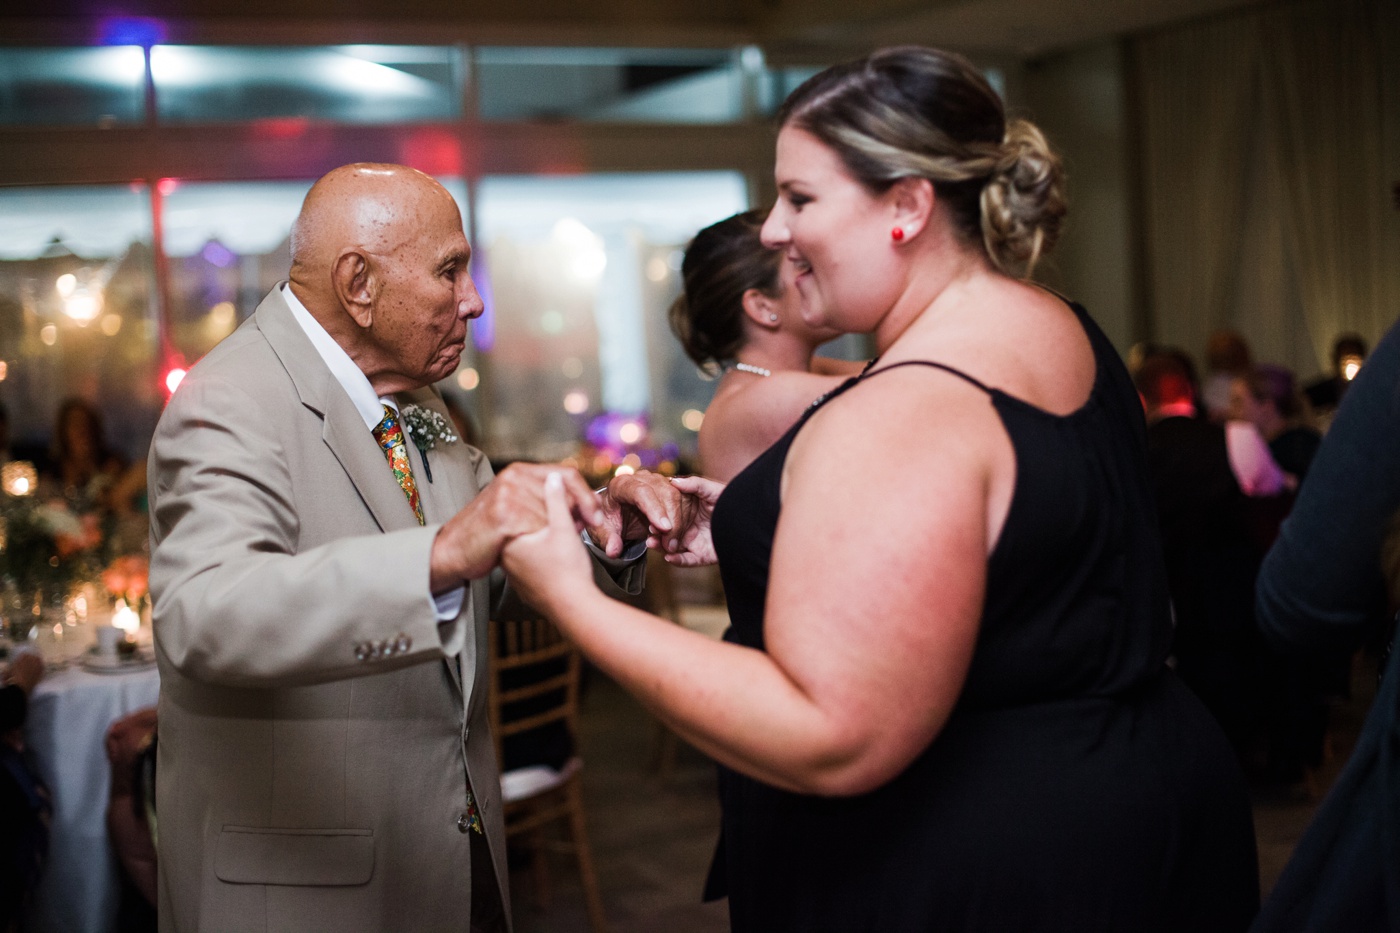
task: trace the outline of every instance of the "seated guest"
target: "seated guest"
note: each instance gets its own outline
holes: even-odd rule
[[[157,893],[156,833],[154,792],[157,710],[151,707],[138,710],[115,721],[106,732],[105,747],[111,770],[111,788],[106,819],[109,833],[122,870],[124,882],[119,922],[119,932],[155,929]]]
[[[817,346],[840,335],[829,327],[808,323],[816,314],[802,308],[803,297],[793,283],[797,269],[778,252],[764,247],[758,235],[766,212],[754,210],[732,216],[700,231],[687,249],[682,267],[684,292],[670,309],[670,325],[691,359],[708,371],[722,370],[722,376],[699,432],[699,451],[704,474],[726,482],[779,438],[814,400],[863,368],[863,364],[813,356]]]
[[[0,825],[5,828],[0,834],[0,930],[4,933],[18,929],[19,919],[40,878],[48,852],[49,825],[52,809],[49,793],[24,754],[23,727],[30,695],[44,675],[44,663],[37,653],[22,648],[10,658],[0,689]]]
[[[105,496],[126,468],[124,460],[108,447],[103,432],[101,414],[95,406],[77,396],[62,401],[56,418],[49,480],[65,498],[96,503],[105,502]]]

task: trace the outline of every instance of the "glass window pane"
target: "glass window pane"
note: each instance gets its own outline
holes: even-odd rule
[[[172,345],[191,364],[208,351],[253,312],[266,294],[289,275],[289,231],[312,180],[288,182],[194,183],[165,181],[172,186],[163,200],[164,246],[169,261]]]
[[[456,119],[461,111],[459,53],[452,47],[358,45],[290,48],[217,47],[162,45],[152,48],[152,69],[159,120],[174,122],[219,122],[271,118],[299,117],[353,123],[413,122]]]
[[[0,125],[106,125],[140,122],[144,119],[145,57],[139,45],[95,48],[0,48]]]
[[[668,327],[665,312],[678,292],[681,250],[699,228],[747,207],[746,186],[738,172],[607,175],[562,178],[498,177],[483,179],[478,192],[478,282],[489,276],[488,320],[473,326],[478,341],[490,334],[484,387],[492,401],[485,411],[485,446],[497,458],[559,459],[577,454],[585,437],[617,461],[630,452],[649,458],[672,444],[693,457],[695,434],[683,425],[684,412],[706,407],[714,387],[690,364]],[[594,456],[590,450],[579,465],[591,474]],[[629,424],[637,425],[641,433],[631,438]]]
[[[743,73],[735,53],[726,49],[677,50],[673,49],[481,48],[475,51],[481,117],[496,120],[559,120],[692,123],[722,123],[743,118]]]
[[[788,95],[809,78],[823,70],[825,66],[792,66],[788,67],[766,69],[760,84],[759,99],[759,108],[762,113],[770,115],[776,112]]]
[[[76,395],[96,404],[104,416],[106,441],[130,461],[143,458],[164,398],[158,377],[158,327],[152,284],[149,195],[142,185],[111,187],[30,188],[0,189],[0,396],[8,409],[11,451],[18,459],[40,458],[52,442],[53,422],[61,400]]]
[[[288,278],[290,263],[290,230],[313,180],[306,181],[205,183],[164,181],[171,186],[163,200],[164,242],[170,273],[172,343],[189,363],[198,359],[243,322],[274,287]],[[441,179],[460,205],[465,204],[465,187],[459,179]]]

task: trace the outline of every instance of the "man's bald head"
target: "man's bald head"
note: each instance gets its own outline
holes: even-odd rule
[[[484,306],[467,271],[471,252],[463,232],[460,212],[453,198],[436,180],[418,171],[398,165],[365,163],[339,167],[316,182],[308,193],[292,231],[291,292],[366,375],[379,395],[419,387],[446,377],[455,369],[466,341],[467,321],[481,313]]]
[[[315,294],[328,287],[329,272],[338,255],[346,249],[361,249],[381,255],[390,254],[413,233],[418,209],[424,198],[439,198],[451,203],[451,196],[436,180],[421,172],[399,165],[380,163],[356,163],[336,168],[317,181],[308,192],[291,232],[292,282]]]

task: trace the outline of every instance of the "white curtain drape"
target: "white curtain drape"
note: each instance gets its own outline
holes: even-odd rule
[[[1156,340],[1198,353],[1210,331],[1233,318],[1235,276],[1247,191],[1241,177],[1257,127],[1259,32],[1250,17],[1224,25],[1213,23],[1174,30],[1140,41],[1136,56],[1141,101],[1143,174],[1149,294]]]
[[[1400,313],[1400,227],[1391,201],[1383,148],[1383,123],[1398,116],[1383,109],[1383,23],[1378,2],[1351,0],[1343,3],[1293,5],[1263,19],[1263,104],[1277,130],[1274,142],[1284,195],[1284,236],[1318,361],[1326,361],[1337,333],[1354,330],[1375,339]]]
[[[1400,136],[1398,30],[1393,0],[1303,0],[1142,36],[1133,41],[1140,101],[1147,279],[1155,339],[1199,355],[1211,330],[1233,326],[1252,339],[1257,358],[1289,364],[1304,378],[1324,367],[1335,335],[1351,329],[1374,341],[1400,314],[1400,213],[1392,203],[1391,186],[1400,180]]]

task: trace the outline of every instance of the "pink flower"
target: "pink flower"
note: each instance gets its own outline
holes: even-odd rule
[[[139,599],[146,594],[148,586],[148,560],[142,555],[125,555],[114,560],[102,573],[102,583],[110,593],[121,596],[130,601]]]

